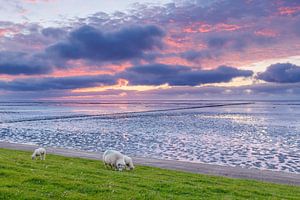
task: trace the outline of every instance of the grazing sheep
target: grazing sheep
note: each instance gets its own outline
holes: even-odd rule
[[[109,166],[114,169],[117,170],[121,171],[126,168],[126,164],[124,160],[124,155],[117,151],[113,150],[106,150],[103,155],[103,161],[105,166]]]
[[[31,157],[32,157],[32,160],[34,160],[37,158],[35,157],[40,157],[41,160],[45,160],[46,154],[46,150],[43,148],[37,148],[39,149],[35,149]]]
[[[124,159],[126,166],[127,167],[131,170],[133,170],[135,168],[133,164],[132,158],[128,156],[124,155]]]

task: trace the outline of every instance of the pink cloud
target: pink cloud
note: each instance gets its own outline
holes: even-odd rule
[[[282,15],[292,15],[296,13],[300,12],[300,6],[296,6],[292,7],[281,7],[277,10],[279,10],[279,14]]]
[[[18,31],[14,28],[0,28],[0,37],[1,37],[9,35],[16,34]]]
[[[275,37],[279,35],[276,31],[269,29],[264,29],[256,31],[255,30],[255,35],[269,37]]]
[[[202,22],[198,22],[183,28],[183,32],[188,33],[206,33],[213,32],[230,31],[235,31],[240,29],[243,28],[242,26],[234,24],[219,23],[214,25],[213,24],[209,24]]]

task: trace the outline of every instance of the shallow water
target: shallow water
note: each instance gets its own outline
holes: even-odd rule
[[[247,105],[233,105],[221,107],[194,108],[198,106],[233,103],[234,102],[190,101],[133,101],[125,102],[117,101],[100,104],[81,102],[60,102],[0,103],[0,140],[21,143],[32,143],[47,146],[60,147],[92,151],[103,151],[109,148],[117,149],[129,155],[136,156],[209,163],[250,168],[266,169],[296,173],[300,173],[300,102],[281,101],[277,102],[257,102]],[[186,108],[193,107],[192,109],[161,111],[167,109]],[[146,112],[151,110],[155,112]]]

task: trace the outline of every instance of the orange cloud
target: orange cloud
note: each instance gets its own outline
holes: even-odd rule
[[[161,63],[169,65],[185,65],[189,66],[190,64],[190,62],[180,57],[177,57],[173,56],[175,57],[171,57],[159,58],[157,59],[157,63]]]
[[[129,83],[129,81],[125,79],[118,79],[117,84],[117,85],[122,86],[127,86]]]
[[[206,33],[211,32],[228,31],[235,31],[241,29],[242,27],[238,25],[232,24],[218,23],[220,24],[213,25],[201,22],[199,22],[194,24],[193,24],[187,27],[185,27],[183,28],[183,32],[188,33]]]
[[[189,37],[177,38],[175,39],[170,37],[166,37],[164,40],[164,43],[169,47],[164,50],[164,53],[171,53],[182,52],[188,50],[192,48],[194,49],[198,49],[198,50],[206,48],[208,46],[204,43],[200,43],[199,41],[195,43],[195,41],[191,40],[193,39]]]
[[[102,70],[92,71],[88,71],[83,67],[79,67],[81,68],[75,68],[63,70],[58,70],[54,71],[51,75],[51,77],[59,77],[76,76],[83,76],[94,75],[109,74],[110,72]]]
[[[16,34],[17,32],[18,31],[13,28],[0,28],[0,37],[7,36],[7,35]]]
[[[300,6],[296,6],[294,7],[281,7],[277,10],[279,10],[279,14],[282,15],[291,15],[300,11]]]
[[[185,49],[189,47],[189,45],[186,41],[182,40],[177,40],[173,39],[170,37],[166,37],[164,41],[168,46],[172,48],[173,51],[175,47],[177,50],[180,49]]]
[[[202,25],[198,28],[198,32],[205,33],[214,31],[213,30],[213,26],[208,24],[204,24]]]
[[[191,27],[185,27],[183,30],[183,32],[188,33],[197,33],[197,30],[195,30]]]
[[[264,30],[255,31],[255,35],[269,37],[275,37],[279,34],[278,33],[270,29],[262,29]]]
[[[13,79],[12,76],[2,75],[0,75],[0,80],[3,81],[9,81]]]
[[[238,30],[242,27],[237,25],[231,24],[219,23],[221,24],[217,24],[216,26],[216,30],[221,31],[233,31]]]
[[[56,77],[76,76],[98,75],[105,74],[110,74],[112,75],[118,72],[124,71],[127,68],[131,66],[132,65],[128,62],[116,65],[117,64],[109,64],[101,66],[89,66],[82,60],[70,60],[72,61],[68,61],[68,66],[72,66],[69,68],[56,70],[50,75]]]
[[[21,75],[23,74],[17,75],[10,75],[0,74],[0,80],[9,81],[13,81],[11,80],[18,79],[27,78],[29,77],[34,78],[47,77],[47,75]]]

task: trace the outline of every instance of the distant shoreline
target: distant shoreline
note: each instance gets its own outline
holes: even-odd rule
[[[233,167],[217,165],[200,163],[194,163],[179,161],[165,160],[146,158],[134,157],[133,159],[136,164],[141,165],[161,168],[175,170],[183,171],[201,174],[205,174],[217,176],[222,176],[234,178],[247,179],[252,179],[260,181],[270,182],[283,184],[296,185],[300,185],[300,174],[281,172],[271,171],[267,170],[249,169],[238,167]],[[59,148],[48,147],[47,149],[48,153],[53,154],[60,155],[68,157],[76,157],[97,160],[102,160],[102,153],[87,152],[67,149]],[[0,142],[0,148],[19,150],[31,151],[37,147],[37,145],[21,144],[5,142]]]
[[[63,119],[85,118],[104,117],[109,116],[120,115],[137,114],[152,113],[161,112],[174,111],[189,110],[203,108],[218,107],[222,107],[238,105],[246,105],[253,104],[255,103],[251,103],[245,102],[247,103],[236,103],[218,104],[214,104],[204,105],[194,106],[184,107],[174,108],[158,109],[152,110],[136,111],[120,112],[105,114],[97,114],[91,115],[93,114],[85,115],[81,115],[61,116],[57,116],[45,118],[41,118],[35,119],[37,118],[31,119],[25,119],[8,121],[0,122],[0,124],[15,123],[19,122],[32,121],[45,121]]]
[[[72,104],[76,103],[81,104],[117,104],[115,103],[121,104],[119,103],[130,104],[136,102],[161,102],[165,101],[170,102],[187,102],[185,101],[192,102],[244,102],[299,102],[300,100],[300,99],[221,99],[223,100],[217,99],[165,99],[105,99],[94,101],[96,100],[76,99],[71,99],[67,100],[63,99],[53,100],[33,100],[27,99],[29,100],[6,100],[0,101],[0,103],[32,103],[36,104],[53,103],[61,103],[68,104],[68,103]]]

